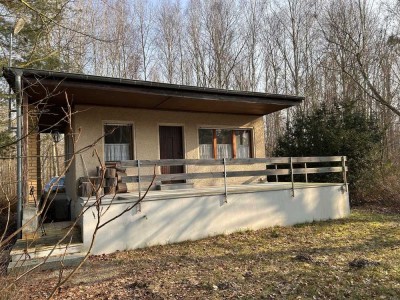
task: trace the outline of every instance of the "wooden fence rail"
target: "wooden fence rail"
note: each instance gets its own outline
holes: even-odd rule
[[[220,178],[224,178],[225,192],[226,194],[226,179],[234,177],[263,176],[275,176],[278,182],[278,176],[287,175],[291,175],[292,188],[294,194],[294,175],[304,174],[307,183],[309,174],[334,173],[342,173],[344,185],[347,192],[347,181],[346,173],[348,169],[346,165],[347,158],[344,156],[327,156],[325,157],[277,157],[261,158],[239,159],[177,159],[149,160],[135,160],[121,161],[119,164],[124,168],[137,168],[137,175],[124,177],[122,182],[129,183],[134,183],[149,182],[153,180],[153,175],[141,175],[141,168],[145,167],[178,166],[214,166],[219,165],[224,167],[224,171],[199,172],[195,173],[163,174],[156,175],[156,181],[163,181]],[[266,167],[260,170],[229,171],[229,166],[238,165],[253,165],[260,164]],[[267,169],[268,164],[274,166],[274,169]],[[329,166],[322,166],[325,164],[329,164]],[[331,166],[336,163],[338,166]]]
[[[291,159],[294,164],[301,163],[312,163],[335,162],[341,162],[344,157],[345,162],[347,160],[345,156],[327,156],[323,157],[278,157],[260,158],[238,159],[226,158],[225,161],[226,165],[242,165],[261,164],[259,163],[268,164],[290,164]],[[133,160],[121,161],[120,163],[122,167],[137,167],[139,161],[141,166],[171,166],[192,165],[201,166],[224,165],[224,159],[164,159],[162,160]]]

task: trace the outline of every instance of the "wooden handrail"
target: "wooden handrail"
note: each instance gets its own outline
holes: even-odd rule
[[[185,180],[190,179],[230,178],[237,177],[280,175],[291,175],[308,174],[331,173],[345,173],[349,170],[345,165],[346,157],[338,156],[330,156],[328,157],[278,157],[262,158],[240,159],[225,159],[226,166],[231,165],[273,164],[276,165],[288,165],[292,168],[252,170],[238,171],[230,171],[227,168],[222,171],[218,171],[196,173],[161,174],[157,175],[157,181]],[[183,159],[168,159],[164,160],[139,160],[140,167],[168,166],[186,165],[205,166],[219,165],[224,166],[224,159],[209,159],[205,160]],[[137,176],[127,176],[122,179],[124,183],[135,182],[149,182],[153,180],[153,175],[139,175]],[[304,167],[308,165],[297,168],[293,165],[300,163],[330,163],[335,162],[340,163],[340,166],[332,167],[333,166]],[[138,160],[131,160],[129,161],[121,161],[121,167],[138,167]]]
[[[193,165],[200,166],[223,165],[223,159],[165,159],[161,160],[140,160],[140,166],[170,166]],[[290,164],[290,157],[271,157],[267,158],[259,158],[237,159],[229,158],[225,159],[227,165],[239,165],[262,164]],[[292,157],[292,164],[301,163],[311,163],[334,162],[342,162],[342,156],[327,156],[323,157]],[[137,160],[128,160],[120,162],[121,167],[137,167]],[[344,158],[345,162],[347,159],[345,156]]]

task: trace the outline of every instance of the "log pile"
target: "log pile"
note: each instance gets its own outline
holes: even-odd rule
[[[105,167],[97,166],[97,176],[93,177],[80,177],[79,194],[82,197],[96,196],[96,190],[100,196],[105,195],[112,195],[118,193],[124,193],[128,192],[127,184],[122,182],[123,177],[127,176],[125,168],[121,168],[117,163],[107,163]]]
[[[106,166],[106,168],[104,171],[104,181],[103,179],[104,187],[104,193],[107,195],[116,193],[116,169],[110,166]]]
[[[117,163],[109,163],[111,164],[106,164],[106,186],[110,187],[110,194],[117,193],[125,193],[128,191],[126,183],[122,183],[122,177],[123,177],[127,176],[125,168],[121,168]]]
[[[84,197],[94,196],[97,194],[96,193],[100,196],[104,195],[104,192],[101,181],[99,177],[82,177],[80,178],[79,187],[79,196]]]

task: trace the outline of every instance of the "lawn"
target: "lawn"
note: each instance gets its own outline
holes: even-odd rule
[[[364,210],[353,210],[350,217],[340,220],[303,224],[290,227],[277,227],[256,231],[247,231],[195,241],[92,257],[65,286],[58,291],[55,299],[186,299],[190,298],[205,299],[227,299],[232,298],[257,299],[400,299],[400,214],[382,213]],[[21,289],[16,297],[20,299],[40,299],[46,296],[57,277],[57,271],[43,271],[23,280],[20,285]]]

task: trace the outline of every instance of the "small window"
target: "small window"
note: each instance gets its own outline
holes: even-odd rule
[[[214,157],[213,142],[213,131],[215,130],[209,129],[200,129],[199,132],[199,142],[200,158],[203,159],[213,159]]]
[[[250,158],[251,156],[251,140],[250,130],[237,130],[235,131],[236,139],[236,157],[239,158]]]
[[[199,145],[200,159],[210,159],[233,158],[251,158],[252,154],[251,150],[252,146],[251,135],[251,130],[237,129],[199,129]]]
[[[233,158],[233,150],[232,146],[233,142],[232,138],[233,132],[232,130],[223,129],[219,129],[215,131],[217,132],[216,133],[217,153],[216,158],[220,159],[221,158]]]
[[[105,147],[105,161],[112,161],[133,160],[133,146],[132,129],[132,125],[108,124],[104,126],[104,130],[105,136],[104,135]]]

